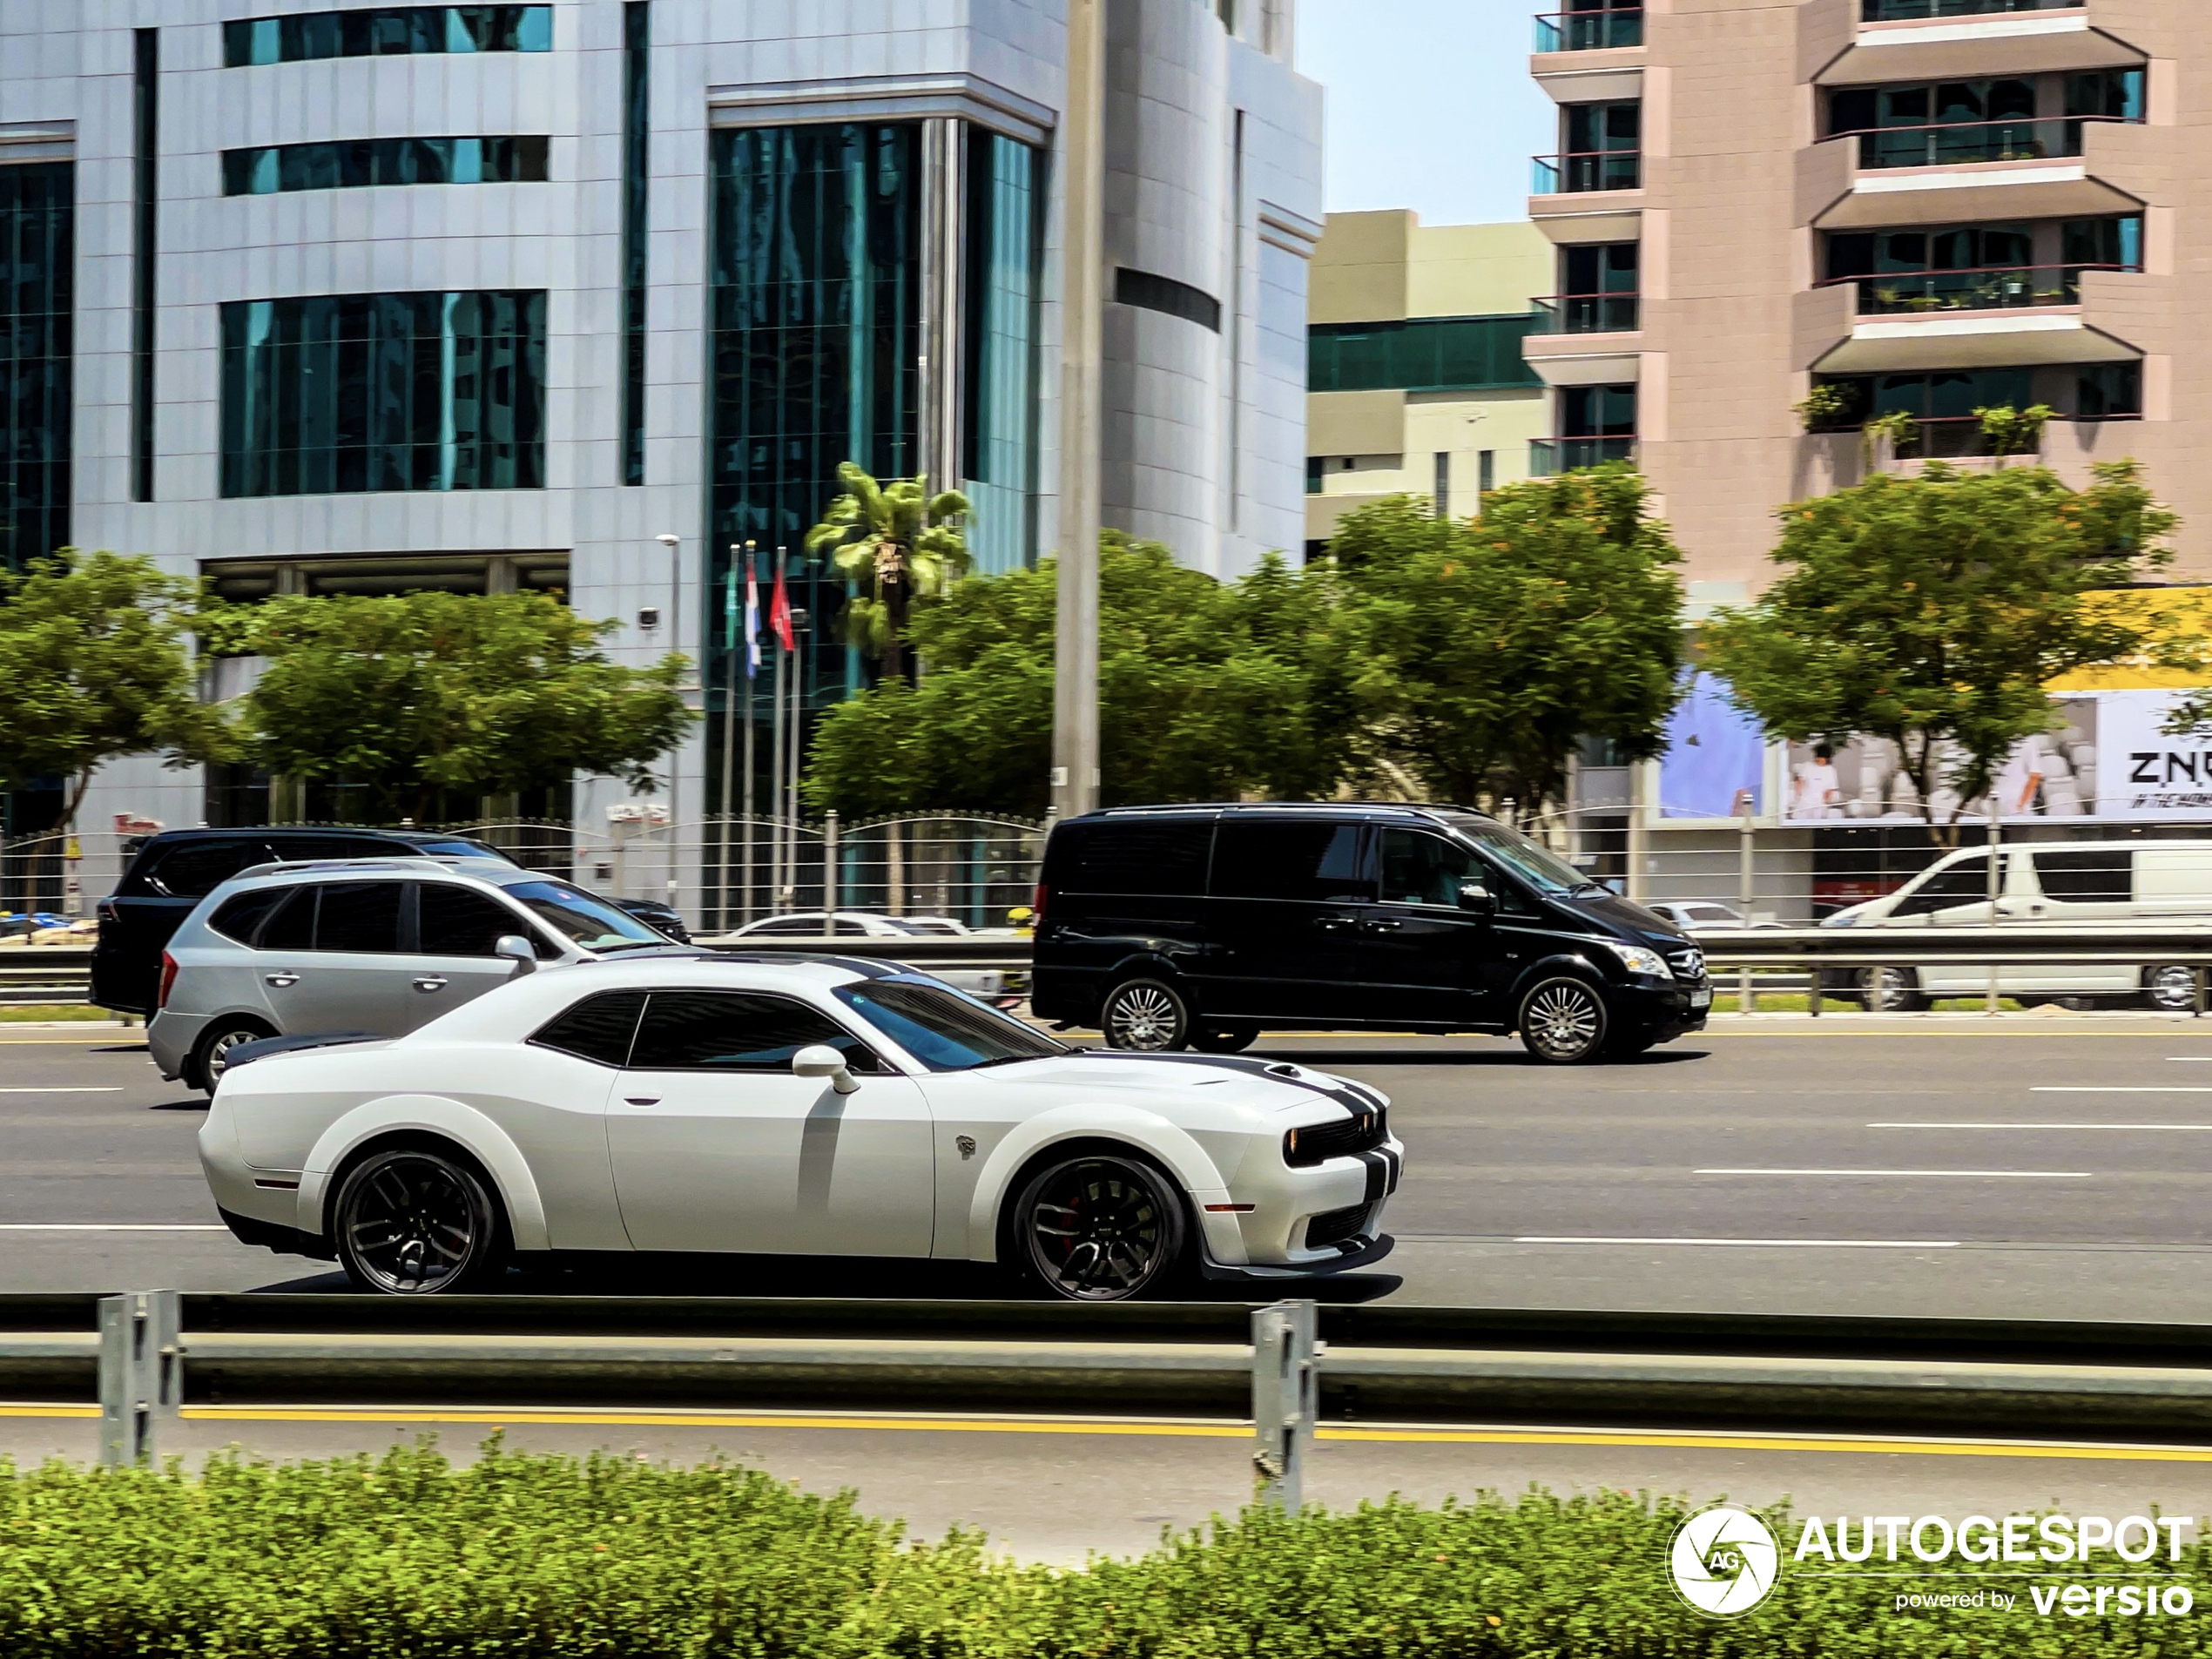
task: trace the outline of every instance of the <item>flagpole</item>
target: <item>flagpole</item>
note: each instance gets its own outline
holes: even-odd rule
[[[799,786],[801,772],[805,705],[805,657],[800,646],[805,630],[806,610],[791,610],[787,624],[792,636],[792,685],[787,797],[790,807],[791,830],[789,881],[794,903],[797,898],[800,859],[802,815]]]
[[[774,605],[772,598],[771,631],[775,664],[773,681],[773,723],[772,732],[772,812],[771,902],[772,911],[781,907],[784,884],[785,834],[784,791],[786,656],[774,624]],[[777,548],[774,573],[777,588],[780,591],[783,576],[784,548]]]
[[[744,894],[743,917],[747,923],[753,920],[754,880],[755,734],[753,715],[752,614],[754,575],[752,552],[754,543],[747,540],[745,559],[747,590],[744,651],[746,658],[746,673],[743,699],[744,735],[742,778]]]
[[[731,925],[731,821],[734,786],[737,693],[738,572],[741,551],[738,543],[732,543],[725,581],[724,615],[725,669],[721,766],[718,909],[721,932],[729,932]]]

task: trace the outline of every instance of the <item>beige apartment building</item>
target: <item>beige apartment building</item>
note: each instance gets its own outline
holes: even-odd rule
[[[2212,568],[2212,341],[2182,279],[2212,271],[2212,175],[2188,133],[2212,125],[2212,40],[2202,4],[2176,0],[1582,0],[1581,10],[1538,17],[1532,72],[1560,108],[1556,154],[1536,158],[1529,212],[1555,260],[1526,357],[1550,389],[1539,466],[1635,455],[1686,551],[1693,604],[1737,601],[1764,584],[1775,506],[1933,455],[1991,466],[1977,407],[2049,405],[2040,457],[2073,482],[2101,459],[2140,458],[2153,488],[2182,515],[2182,570],[2202,579]],[[1866,420],[1900,411],[1917,423],[1898,453],[1862,435]]]
[[[1523,355],[1534,297],[1550,291],[1555,257],[1551,242],[1531,223],[1424,227],[1413,212],[1390,211],[1330,214],[1310,265],[1306,538],[1309,552],[1327,542],[1345,512],[1401,492],[1427,497],[1443,512],[1461,516],[1475,511],[1480,491],[1524,478],[1553,426],[1544,384]]]

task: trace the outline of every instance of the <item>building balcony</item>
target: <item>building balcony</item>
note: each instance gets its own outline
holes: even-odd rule
[[[1532,194],[1538,197],[1629,192],[1640,190],[1642,182],[1640,151],[1575,152],[1533,157]]]
[[[2159,347],[2157,331],[2146,337],[2143,325],[2158,318],[2161,287],[2135,267],[2090,264],[1850,276],[1822,283],[1797,298],[1794,327],[1801,362],[1822,374],[1853,374],[2132,361]]]
[[[1563,437],[1531,440],[1529,469],[1531,477],[1554,476],[1568,471],[1615,461],[1635,461],[1637,439],[1632,435]]]
[[[1831,135],[1856,144],[1858,169],[1862,172],[1902,169],[1946,169],[1998,163],[2020,163],[2082,156],[2084,126],[2106,118],[2024,118],[1885,128]]]
[[[2082,0],[1861,0],[1862,20],[1868,23],[1914,22],[2082,9]]]
[[[1533,51],[1538,55],[1639,48],[1644,44],[1644,13],[1640,10],[1575,10],[1536,16]]]
[[[2104,264],[2079,264],[2047,266],[2011,266],[1960,270],[1885,273],[1838,278],[1815,286],[1855,285],[1858,315],[1931,317],[1959,314],[2077,307],[2080,303],[2083,273],[2100,271],[2140,273],[2141,266]]]
[[[1535,335],[1563,335],[1635,332],[1639,327],[1639,295],[1633,293],[1595,293],[1549,296],[1531,300],[1532,320],[1530,334]]]
[[[2130,25],[2138,19],[2098,16],[2093,28],[2091,3],[2051,4],[2048,0],[1864,0],[1858,17],[1848,24],[1844,51],[1822,68],[1816,80],[1826,86],[2036,74],[2143,65],[2147,56]],[[2110,0],[2092,0],[2101,11]]]
[[[1925,225],[2093,217],[2137,212],[2168,175],[2178,130],[2119,118],[2058,118],[1892,128],[1838,134],[1799,152],[1797,172],[1798,221],[1821,230],[1897,228]]]

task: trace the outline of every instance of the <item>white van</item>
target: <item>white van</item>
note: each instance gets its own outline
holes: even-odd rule
[[[2212,922],[2212,841],[2130,840],[2115,841],[2034,843],[2000,846],[1995,921],[2046,927],[2142,925],[2148,932],[2185,919]],[[1999,992],[2028,1005],[2054,1001],[2077,1007],[2117,1007],[2140,1001],[2157,1008],[2179,1012],[2195,1007],[2192,968],[2147,962],[2140,965],[2000,965]],[[1871,929],[1988,925],[1991,921],[1989,848],[1972,847],[1948,853],[1895,893],[1833,914],[1821,925]],[[1871,1007],[1892,1011],[1924,1008],[1932,998],[1986,995],[1990,974],[1986,963],[1962,962],[1954,967],[1833,969],[1823,974],[1824,986],[1855,992]]]

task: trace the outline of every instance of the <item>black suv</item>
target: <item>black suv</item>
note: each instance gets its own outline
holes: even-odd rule
[[[1555,1064],[1624,1057],[1704,1026],[1712,995],[1701,953],[1689,937],[1655,914],[1619,898],[1534,841],[1482,814],[1453,807],[1325,804],[1111,809],[1059,823],[1048,843],[1037,898],[1033,1011],[1047,1021],[1097,1026],[1118,1049],[1235,1051],[1268,1028],[1516,1032],[1534,1057]]]
[[[98,904],[99,933],[91,964],[91,1002],[113,1010],[151,1016],[157,1004],[162,950],[202,897],[241,870],[263,863],[401,855],[487,858],[509,862],[505,855],[486,843],[449,833],[390,830],[254,828],[180,830],[158,833],[143,842],[111,896]]]

